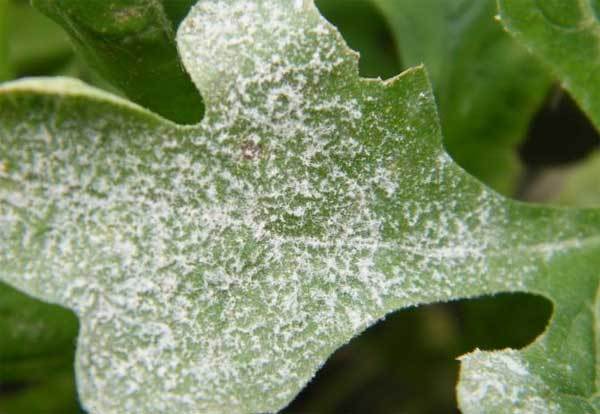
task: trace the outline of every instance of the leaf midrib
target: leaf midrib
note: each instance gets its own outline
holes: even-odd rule
[[[579,249],[583,247],[600,246],[600,235],[595,235],[582,238],[573,237],[555,242],[547,242],[528,245],[515,245],[510,247],[502,246],[497,246],[493,248],[485,247],[478,249],[471,246],[459,245],[459,247],[422,247],[390,241],[385,241],[368,238],[352,238],[348,240],[324,240],[314,237],[273,237],[272,240],[279,240],[285,243],[302,245],[317,248],[353,247],[361,249],[375,249],[382,248],[392,250],[399,250],[424,257],[435,259],[467,258],[476,255],[483,255],[495,257],[503,256],[517,252],[528,252],[543,255],[554,253],[564,250]]]

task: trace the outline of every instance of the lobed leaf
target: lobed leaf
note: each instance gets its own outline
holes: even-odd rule
[[[198,126],[178,126],[125,100],[66,78],[23,80],[0,87],[0,254],[0,279],[40,299],[72,308],[81,319],[76,364],[79,395],[86,409],[92,413],[271,412],[284,408],[334,350],[388,313],[408,306],[495,293],[520,291],[542,294],[552,300],[556,310],[547,333],[522,352],[478,353],[466,357],[459,397],[464,411],[590,410],[594,406],[597,297],[600,260],[600,210],[559,209],[526,205],[503,198],[465,173],[444,151],[433,97],[425,71],[418,67],[386,82],[358,78],[357,56],[347,48],[338,32],[319,15],[311,0],[201,0],[178,29],[178,46],[185,66],[206,101],[206,116]]]

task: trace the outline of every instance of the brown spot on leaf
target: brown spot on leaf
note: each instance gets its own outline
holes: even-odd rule
[[[244,141],[241,147],[242,155],[242,159],[247,160],[256,160],[260,158],[263,152],[262,145],[255,143],[251,141]]]

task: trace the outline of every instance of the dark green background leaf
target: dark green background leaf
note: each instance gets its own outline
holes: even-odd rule
[[[540,106],[550,86],[551,79],[543,68],[505,32],[495,18],[496,7],[495,0],[372,0],[380,7],[396,37],[399,54],[405,68],[424,63],[432,79],[440,113],[445,145],[453,158],[469,172],[501,192],[514,194],[521,170],[517,149],[526,136],[530,119]]]
[[[76,47],[85,58],[88,65],[99,72],[103,77],[125,93],[130,99],[174,121],[181,123],[197,123],[201,118],[203,110],[202,99],[180,63],[175,44],[175,32],[179,23],[194,2],[193,0],[32,0],[33,5],[59,23],[68,32]]]

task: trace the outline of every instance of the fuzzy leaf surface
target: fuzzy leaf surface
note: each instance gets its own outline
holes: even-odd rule
[[[76,367],[79,396],[90,413],[255,413],[281,410],[300,390],[333,351],[389,312],[409,306],[507,291],[540,293],[554,301],[556,312],[547,333],[525,352],[481,353],[468,357],[467,364],[484,364],[499,375],[467,384],[461,391],[463,406],[469,409],[474,401],[504,402],[500,407],[531,407],[547,412],[590,407],[589,395],[594,392],[595,305],[600,263],[600,210],[555,209],[529,206],[506,200],[462,171],[444,151],[433,95],[423,68],[413,69],[388,82],[359,78],[356,55],[347,48],[338,32],[321,17],[311,0],[202,0],[180,26],[177,38],[182,61],[206,101],[204,121],[192,127],[173,124],[127,101],[66,78],[34,79],[4,84],[0,91],[0,279],[33,296],[74,309],[80,320]],[[502,362],[522,376],[503,378]],[[540,370],[534,361],[548,361]]]

